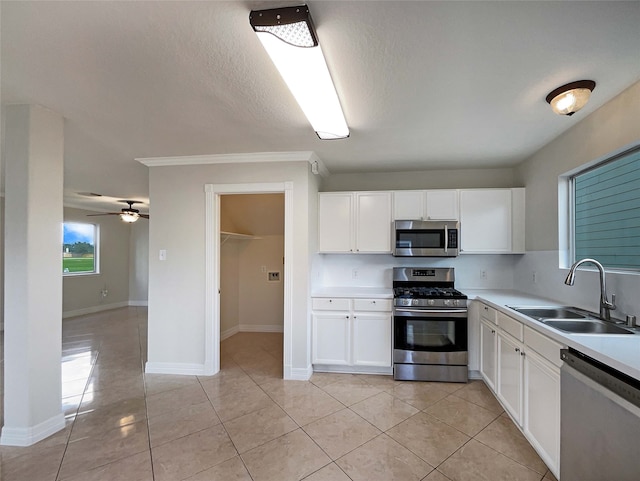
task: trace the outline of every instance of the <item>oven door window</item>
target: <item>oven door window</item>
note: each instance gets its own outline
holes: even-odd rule
[[[447,352],[467,350],[467,320],[458,318],[440,318],[436,319],[408,317],[396,317],[394,319],[394,345],[395,349],[414,351]]]
[[[445,244],[444,234],[444,230],[439,229],[437,230],[396,230],[396,248],[422,249],[443,249]]]

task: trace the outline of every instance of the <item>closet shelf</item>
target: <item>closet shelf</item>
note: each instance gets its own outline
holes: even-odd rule
[[[220,231],[221,241],[221,245],[225,243],[227,240],[231,239],[244,240],[248,240],[261,239],[260,237],[249,234],[245,234],[232,232]]]

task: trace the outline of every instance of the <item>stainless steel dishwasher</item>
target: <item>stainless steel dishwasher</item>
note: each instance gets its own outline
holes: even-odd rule
[[[564,362],[561,371],[561,437],[560,460],[560,481],[638,481],[640,477],[640,382],[573,349],[563,349],[560,356]]]

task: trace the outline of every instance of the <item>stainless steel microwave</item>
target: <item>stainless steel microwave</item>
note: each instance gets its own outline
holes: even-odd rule
[[[460,226],[458,221],[428,221],[406,220],[395,220],[392,231],[392,255],[400,257],[456,257],[459,253],[459,240]]]

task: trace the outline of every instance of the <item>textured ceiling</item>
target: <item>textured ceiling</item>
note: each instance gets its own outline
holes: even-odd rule
[[[315,151],[332,173],[504,166],[517,164],[640,78],[640,2],[540,2],[308,1],[309,6],[351,130],[349,140],[319,141],[248,25],[250,9],[295,5],[299,2],[0,2],[1,7],[2,103],[40,103],[65,117],[65,184],[67,202],[88,205],[76,192],[98,192],[112,199],[148,199],[147,168],[133,159],[147,157],[286,151]],[[588,107],[572,117],[555,116],[544,100],[547,93],[559,85],[584,78],[596,80],[597,86]]]

